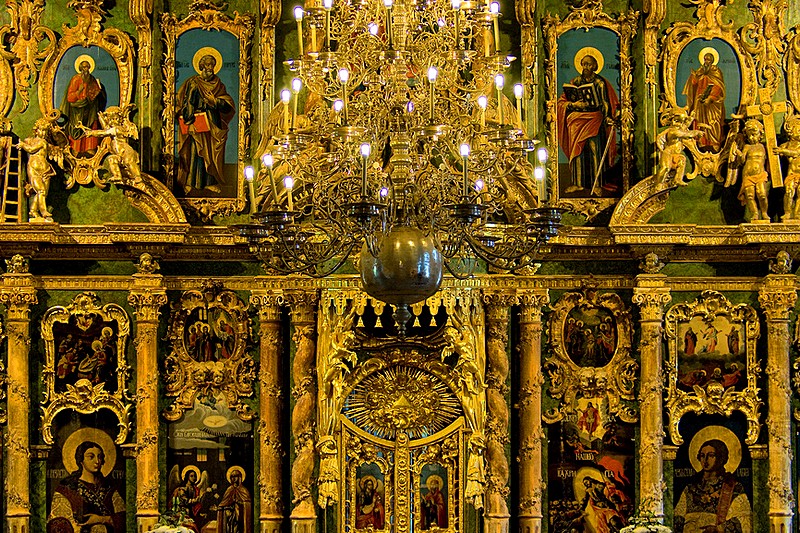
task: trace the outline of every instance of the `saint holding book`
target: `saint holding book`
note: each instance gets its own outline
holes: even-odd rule
[[[558,113],[557,118],[559,145],[568,159],[571,179],[564,192],[569,193],[583,193],[600,195],[602,188],[613,192],[614,185],[602,182],[603,174],[616,162],[617,150],[614,120],[618,112],[619,100],[610,82],[598,74],[602,67],[602,54],[594,48],[585,47],[576,54],[576,65],[579,59],[581,74],[562,87],[564,91],[557,104]]]

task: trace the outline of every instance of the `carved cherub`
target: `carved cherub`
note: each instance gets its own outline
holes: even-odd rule
[[[687,158],[684,152],[684,141],[701,137],[704,132],[690,129],[693,118],[681,110],[676,109],[668,113],[670,124],[657,138],[656,144],[659,151],[658,168],[656,174],[657,180],[672,186],[684,186],[688,184],[684,180],[686,170]]]
[[[134,106],[131,104],[124,107],[112,106],[104,111],[99,112],[99,119],[102,129],[98,130],[93,130],[83,127],[84,135],[88,137],[111,137],[111,152],[106,159],[107,166],[112,176],[111,182],[119,183],[124,181],[125,176],[135,183],[142,183],[138,152],[130,144],[130,140],[138,140],[138,130],[133,122],[128,118]]]
[[[741,149],[737,144],[732,144],[729,163],[740,167],[742,177],[740,191],[738,197],[742,204],[747,206],[751,213],[751,220],[769,221],[766,186],[768,175],[766,168],[767,151],[763,143],[764,128],[760,121],[754,119],[750,119],[745,123],[744,132],[745,143]]]
[[[797,201],[798,185],[800,185],[800,117],[796,116],[789,116],[786,121],[784,127],[790,140],[773,149],[775,153],[788,159],[789,163],[787,175],[784,181],[785,190],[784,199],[784,214],[781,221],[800,221],[800,202]]]
[[[27,175],[27,182],[25,186],[26,194],[30,196],[29,205],[29,221],[53,221],[52,214],[48,209],[46,203],[51,179],[55,174],[55,170],[49,161],[55,161],[57,165],[64,167],[64,150],[50,141],[51,131],[54,126],[47,118],[40,118],[34,124],[32,136],[20,141],[16,146],[28,153],[28,159],[26,167]]]

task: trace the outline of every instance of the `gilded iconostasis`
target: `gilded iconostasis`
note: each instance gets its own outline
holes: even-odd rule
[[[446,532],[451,533],[796,532],[800,359],[795,266],[800,244],[800,9],[789,0],[587,0],[557,1],[395,0],[217,1],[7,0],[0,19],[0,246],[4,268],[0,285],[1,531],[63,533]],[[357,274],[375,244],[370,239],[300,269],[306,254],[337,239],[297,231],[276,245],[248,224],[255,219],[282,232],[301,216],[320,227],[319,212],[338,222],[337,207],[318,200],[324,192],[362,198],[344,205],[351,219],[366,223],[391,191],[366,192],[387,175],[421,198],[410,218],[461,210],[464,225],[515,226],[547,207],[561,225],[522,226],[537,246],[501,268],[471,257],[417,302],[366,292]],[[399,134],[378,148],[353,150],[345,174],[362,182],[359,190],[304,179],[365,131],[355,115]],[[384,110],[374,86],[403,86],[404,106]],[[425,197],[462,187],[463,204],[426,203]],[[473,140],[458,156],[429,149],[430,141],[458,144],[464,136]],[[429,190],[407,185],[422,176],[445,180]],[[381,76],[354,78],[357,57]],[[461,115],[434,114],[439,103],[460,107]],[[476,244],[492,251],[493,236]],[[430,164],[412,167],[423,152]]]

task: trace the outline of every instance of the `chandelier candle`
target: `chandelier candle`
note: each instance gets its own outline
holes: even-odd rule
[[[288,134],[290,126],[289,104],[291,97],[291,92],[287,89],[281,90],[281,100],[284,104],[283,111],[284,134]]]
[[[384,0],[384,4],[386,9],[386,30],[388,42],[388,47],[390,51],[394,49],[393,41],[392,18],[392,12],[393,0]]]
[[[461,0],[452,0],[452,5],[454,12],[454,30],[456,42],[456,49],[461,49],[460,26],[460,18]]]
[[[436,81],[438,74],[438,70],[435,66],[430,66],[427,72],[427,76],[430,83],[429,117],[430,123],[433,124],[435,123],[434,115],[435,103],[435,87]]]
[[[485,118],[486,110],[488,106],[488,98],[484,95],[482,95],[477,98],[478,105],[481,109],[480,114],[480,127],[481,131],[485,130],[486,123]]]
[[[303,35],[303,27],[302,22],[304,14],[303,8],[297,5],[294,9],[294,16],[296,21],[298,34],[299,55],[301,58],[304,54]]]
[[[367,199],[367,165],[368,161],[371,151],[371,147],[369,143],[364,143],[360,145],[360,150],[362,157],[362,170],[361,193],[362,199]]]
[[[286,175],[283,180],[284,187],[287,191],[288,211],[292,212],[294,209],[292,191],[294,184],[294,179],[290,176]]]
[[[524,133],[526,132],[525,124],[523,121],[523,104],[524,88],[522,84],[519,83],[514,85],[514,92],[516,100],[517,117],[521,128]]]
[[[463,202],[468,202],[468,159],[470,152],[470,146],[465,143],[460,145],[460,153],[462,157],[463,161],[462,191]]]
[[[256,202],[254,186],[253,180],[254,178],[254,168],[249,165],[244,168],[244,176],[248,186],[248,190],[250,203],[250,213],[251,215],[255,214],[256,210]]]
[[[333,0],[323,0],[323,6],[325,10],[325,42],[324,46],[326,51],[330,51],[330,17],[331,11],[333,4]]]
[[[342,86],[343,117],[343,125],[346,126],[348,125],[348,111],[347,100],[348,102],[347,86],[349,78],[349,71],[345,68],[341,68],[338,72],[338,78]]]
[[[292,81],[292,92],[294,97],[293,102],[293,107],[291,119],[291,130],[294,131],[296,127],[296,119],[298,108],[298,104],[299,94],[302,88],[302,81],[298,78],[294,78]]]
[[[279,205],[277,186],[275,180],[273,170],[273,166],[274,162],[273,157],[270,153],[265,153],[262,157],[262,162],[267,171],[269,179],[272,192],[274,205]]]
[[[497,91],[498,109],[498,113],[499,125],[502,126],[504,122],[503,104],[502,97],[502,91],[504,86],[505,80],[503,74],[497,74],[495,77],[495,84]]]
[[[499,17],[500,15],[500,6],[499,2],[492,2],[490,5],[490,11],[492,16],[494,35],[495,52],[498,53],[500,49]]]

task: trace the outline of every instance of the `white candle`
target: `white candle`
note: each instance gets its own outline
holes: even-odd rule
[[[522,111],[523,104],[524,88],[522,84],[519,83],[514,85],[514,92],[516,100],[517,114],[518,121],[522,130],[525,131],[525,126],[523,120],[523,109]]]
[[[296,20],[298,33],[299,55],[301,58],[304,54],[303,37],[303,31],[302,22],[304,14],[303,8],[297,5],[294,9],[294,15]]]
[[[495,77],[495,83],[497,91],[498,111],[498,116],[500,125],[502,126],[504,122],[503,107],[502,90],[504,86],[504,76],[501,74],[497,74]]]
[[[291,129],[294,130],[296,125],[296,119],[298,107],[299,92],[301,91],[302,87],[302,81],[298,78],[294,78],[292,81],[292,92],[294,97],[293,102],[293,107],[291,121]]]
[[[294,179],[290,176],[285,176],[283,180],[284,186],[287,191],[288,209],[290,212],[294,211],[292,192],[293,187],[294,183]]]
[[[488,104],[488,100],[486,96],[483,95],[479,96],[477,101],[480,108],[481,109],[480,114],[480,124],[481,130],[485,129],[485,114]]]
[[[256,202],[254,186],[253,180],[254,178],[254,167],[247,165],[244,170],[244,176],[248,186],[249,197],[250,203],[250,215],[254,214],[256,211]]]
[[[500,14],[500,6],[499,2],[492,2],[490,6],[490,10],[492,15],[493,23],[494,35],[495,53],[498,53],[500,49],[499,16]]]
[[[284,104],[284,111],[283,115],[284,119],[284,133],[288,135],[290,122],[289,113],[289,104],[291,97],[291,92],[287,89],[283,89],[280,94],[282,103]]]

